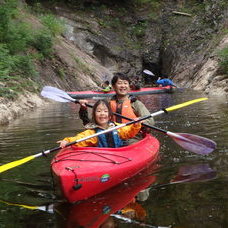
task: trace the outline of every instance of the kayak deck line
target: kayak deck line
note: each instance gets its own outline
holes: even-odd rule
[[[159,158],[159,153],[160,143],[156,138],[148,134],[147,136],[138,142],[127,146],[116,148],[83,147],[79,147],[73,146],[64,148],[52,159],[51,166],[55,188],[59,196],[72,203],[87,199],[111,188],[132,177],[143,170],[151,164],[156,162]]]
[[[67,161],[72,161],[87,162],[85,161],[92,162],[103,162],[117,164],[123,164],[123,163],[131,161],[132,159],[125,156],[124,156],[117,154],[113,154],[102,152],[95,152],[80,150],[78,150],[78,151],[61,154],[53,159],[52,163],[63,162],[69,160]],[[86,153],[87,154],[92,154],[96,156],[105,159],[103,160],[97,160],[85,159],[81,159],[73,158],[84,154]],[[122,162],[116,161],[114,159],[108,158],[111,157],[122,158],[123,160]]]

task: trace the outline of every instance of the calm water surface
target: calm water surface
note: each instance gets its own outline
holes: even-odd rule
[[[139,227],[140,215],[132,217],[131,223],[126,223],[122,219],[113,217],[107,218],[105,212],[98,214],[97,205],[102,205],[103,209],[112,208],[122,209],[141,189],[150,186],[142,197],[138,196],[136,204],[146,216],[144,224],[158,226],[172,226],[177,228],[223,228],[228,227],[228,197],[227,193],[228,171],[228,100],[224,97],[210,96],[208,100],[171,112],[167,115],[156,117],[156,126],[173,132],[184,132],[198,135],[212,139],[217,143],[217,149],[209,155],[205,156],[199,155],[186,151],[179,146],[169,137],[157,132],[152,133],[161,141],[161,157],[158,163],[159,167],[155,172],[153,167],[131,180],[93,199],[71,206],[61,203],[61,199],[56,199],[53,189],[52,179],[49,166],[53,153],[46,157],[40,157],[0,174],[0,228],[11,227],[77,227],[85,221],[91,226],[96,222],[101,223],[105,220],[111,224],[115,222],[115,227]],[[0,128],[0,165],[26,157],[56,146],[56,141],[66,136],[70,136],[84,129],[77,115],[78,107],[73,104],[67,104],[53,103],[23,117],[8,125]],[[173,94],[146,95],[141,98],[148,108],[152,112],[193,99],[206,96],[201,93],[193,91],[184,91]],[[49,205],[49,209],[54,208],[54,213],[49,213],[43,210],[45,205]],[[36,206],[28,209],[26,205]],[[181,178],[189,182],[182,182],[179,173]],[[109,227],[104,225],[101,227]]]

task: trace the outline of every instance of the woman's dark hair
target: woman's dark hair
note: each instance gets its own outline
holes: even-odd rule
[[[97,124],[95,116],[96,108],[97,110],[98,105],[102,104],[106,106],[108,110],[108,115],[111,116],[112,116],[112,111],[110,106],[107,100],[99,100],[94,104],[92,112],[92,121]]]
[[[130,85],[130,80],[128,76],[122,73],[118,72],[119,73],[115,73],[113,77],[111,82],[112,86],[114,86],[118,80],[119,79],[128,81]]]

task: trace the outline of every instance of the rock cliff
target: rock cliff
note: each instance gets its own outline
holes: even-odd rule
[[[204,91],[211,94],[228,94],[228,72],[220,72],[218,51],[228,46],[227,26],[228,22],[228,3],[224,1],[173,1],[147,1],[151,4],[132,4],[128,2],[102,5],[98,4],[94,5],[92,1],[85,1],[88,5],[83,5],[65,4],[58,4],[54,5],[44,1],[43,7],[49,10],[58,17],[64,20],[66,27],[66,32],[56,39],[53,57],[35,63],[40,75],[40,85],[51,85],[66,90],[76,90],[95,89],[103,80],[111,80],[114,72],[124,72],[131,77],[138,76],[143,79],[142,72],[145,68],[152,71],[156,76],[167,75],[180,87],[185,87]],[[20,99],[24,98],[35,107],[41,105],[40,100],[36,98],[30,102],[32,96],[25,91],[15,102],[16,106],[2,99],[1,106],[1,123],[5,123],[12,119],[20,113],[23,113],[23,104],[20,108]],[[39,24],[39,20],[31,16],[35,24]]]

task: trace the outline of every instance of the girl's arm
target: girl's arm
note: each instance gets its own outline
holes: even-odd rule
[[[62,140],[61,140],[56,143],[60,143],[60,147],[64,148],[66,145],[68,143],[84,138],[90,135],[95,134],[95,131],[90,129],[85,131],[84,131],[80,133],[73,137],[67,137]],[[93,137],[93,138],[88,139],[75,144],[76,146],[81,147],[93,147],[97,145],[98,141],[97,137]]]
[[[137,135],[141,128],[141,123],[137,122],[139,123],[132,124],[118,129],[117,130],[121,139],[125,139],[124,140],[132,138]]]

